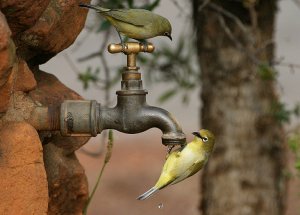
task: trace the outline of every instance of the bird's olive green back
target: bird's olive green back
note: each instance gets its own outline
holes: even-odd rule
[[[140,26],[141,27],[150,24],[152,21],[153,23],[154,16],[159,16],[147,10],[141,9],[113,9],[111,10],[103,13],[104,16],[109,16],[120,21],[131,24],[136,26]]]

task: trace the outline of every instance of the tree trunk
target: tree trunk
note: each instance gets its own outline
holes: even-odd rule
[[[283,213],[282,195],[284,190],[282,172],[284,165],[284,135],[280,120],[275,117],[278,100],[275,90],[275,73],[269,65],[273,58],[274,45],[270,42],[273,38],[276,9],[277,1],[257,1],[254,5],[246,1],[212,1],[204,5],[202,0],[193,0],[193,17],[197,35],[197,45],[199,61],[201,66],[201,77],[202,85],[201,98],[203,102],[202,113],[202,127],[212,130],[215,134],[217,140],[213,154],[205,168],[202,179],[201,192],[202,197],[200,207],[203,214],[225,214],[236,215],[251,214],[270,214],[274,215]]]

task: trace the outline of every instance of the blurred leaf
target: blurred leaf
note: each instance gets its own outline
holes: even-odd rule
[[[189,95],[187,93],[183,95],[182,98],[182,103],[184,104],[188,104],[190,99],[189,100]]]
[[[108,89],[114,86],[118,83],[120,82],[122,74],[123,68],[124,67],[120,68],[119,68],[116,73],[114,77],[113,77],[109,80]]]
[[[273,117],[280,122],[284,123],[288,123],[290,121],[291,111],[287,110],[287,109],[284,103],[276,102],[275,104],[274,102],[271,108],[271,111],[273,115]]]
[[[294,165],[298,172],[299,174],[300,172],[300,135],[299,130],[298,132],[292,133],[292,134],[288,139],[288,145],[293,154],[296,159],[295,163]]]
[[[97,33],[108,30],[111,26],[110,22],[106,20],[105,20],[101,22],[101,24],[96,32]]]
[[[142,55],[137,55],[138,61],[142,64],[146,64],[144,63],[148,62],[148,58],[147,58]]]
[[[83,86],[83,87],[85,90],[89,88],[89,86],[90,82],[94,83],[98,81],[98,74],[100,71],[100,70],[98,67],[93,74],[92,71],[91,67],[88,67],[85,72],[81,73],[78,74],[78,79],[82,82]]]
[[[189,89],[193,89],[195,86],[195,84],[190,82],[189,80],[181,80],[180,85],[182,88]]]
[[[260,76],[262,80],[274,80],[276,77],[277,73],[273,68],[266,64],[260,64],[258,67],[258,73]]]
[[[295,163],[295,167],[299,172],[300,170],[300,159],[298,159]]]
[[[161,49],[161,54],[165,57],[170,57],[168,58],[174,57],[175,51],[173,50],[168,46],[163,46]],[[176,55],[177,57],[177,54]]]
[[[127,4],[129,8],[133,8],[133,2],[135,1],[131,0],[127,0]]]
[[[185,43],[184,39],[186,39],[184,37],[180,37],[179,40],[176,50],[176,53],[181,53],[183,51]]]
[[[299,149],[300,141],[300,135],[298,134],[294,134],[293,136],[288,139],[288,144],[290,148],[292,151],[292,152],[296,153]]]
[[[173,87],[178,92],[177,94],[181,93],[181,98],[183,103],[186,104],[189,102],[190,97],[190,92],[199,86],[199,82],[200,76],[198,68],[194,66],[195,55],[195,51],[194,46],[189,46],[192,45],[181,37],[175,47],[171,47],[168,45],[163,45],[151,55],[144,56],[139,59],[139,63],[144,65],[148,69],[146,73],[146,80],[153,83],[164,82],[168,82],[173,84],[175,86]],[[166,97],[168,101],[168,98],[177,95],[169,90],[162,95],[162,98]],[[161,102],[161,98],[157,99]]]
[[[293,177],[293,173],[287,169],[283,169],[282,171],[283,175],[286,179],[291,179]]]
[[[103,7],[114,9],[125,8],[124,4],[125,2],[125,0],[109,0],[105,1],[102,1],[101,5],[103,5]]]
[[[300,104],[298,104],[300,103],[296,104],[293,111],[296,117],[299,117],[300,115]]]
[[[177,92],[177,89],[171,89],[166,91],[159,97],[158,101],[162,103],[168,100],[174,96]]]
[[[145,8],[144,9],[152,11],[153,10],[157,7],[158,7],[158,6],[160,2],[160,0],[156,0],[152,3],[148,4],[142,6],[141,8]]]

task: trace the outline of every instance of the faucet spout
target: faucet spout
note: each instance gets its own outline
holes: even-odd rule
[[[146,125],[147,123],[151,125],[151,127],[155,127],[160,129],[163,133],[162,138],[162,143],[165,145],[181,145],[185,144],[186,140],[185,135],[182,131],[181,127],[171,113],[161,108],[156,107],[152,106],[144,106],[141,111],[142,112],[142,116],[145,120]]]

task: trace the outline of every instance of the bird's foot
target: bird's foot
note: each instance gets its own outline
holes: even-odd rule
[[[128,45],[126,43],[122,42],[121,41],[122,51],[123,52],[124,52],[128,49]]]
[[[146,51],[147,53],[149,43],[145,40],[139,40],[140,44],[143,44],[141,45],[145,48],[143,49],[145,53]]]
[[[168,145],[167,148],[167,154],[170,154],[172,150],[175,146],[176,145]]]
[[[123,52],[127,51],[125,50],[128,49],[128,45],[124,42],[126,40],[124,39],[123,39],[120,32],[118,32],[118,35],[120,39],[122,48],[122,52]]]

